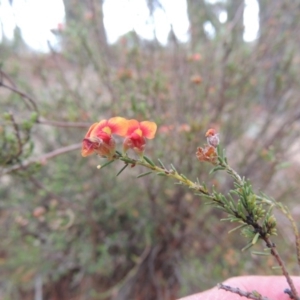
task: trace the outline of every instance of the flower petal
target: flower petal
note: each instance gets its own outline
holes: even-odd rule
[[[115,153],[115,142],[113,138],[110,138],[109,142],[107,143],[103,142],[98,145],[95,149],[94,151],[99,155],[103,157],[107,157],[107,158],[111,159]]]
[[[149,139],[153,139],[155,135],[157,128],[157,124],[153,122],[149,121],[144,121],[140,123],[140,127],[143,133],[143,136]]]
[[[206,134],[205,135],[206,137],[215,135],[216,134],[216,130],[211,128],[212,129],[207,130]]]
[[[99,122],[92,125],[94,125],[96,124],[91,131],[90,134],[91,137],[95,136],[99,136],[101,132],[102,132],[104,127],[107,126],[108,121],[107,120],[103,120]]]
[[[135,133],[134,133],[130,136],[125,138],[123,145],[123,151],[125,154],[128,150],[129,149],[133,149],[136,153],[140,155],[144,152],[146,143],[145,138]]]
[[[113,134],[116,134],[120,136],[125,136],[128,130],[128,120],[122,117],[113,117],[108,120],[107,125],[111,130],[112,135]]]
[[[82,144],[81,155],[84,157],[88,156],[94,153],[94,145],[88,138],[84,138],[86,139],[83,139]]]
[[[139,129],[140,125],[140,124],[137,120],[133,119],[129,120],[127,120],[127,124],[128,128],[127,129],[126,136],[130,136],[131,134],[135,132],[136,129]]]
[[[85,136],[85,138],[86,138],[90,137],[91,133],[95,127],[98,123],[95,123],[91,125],[88,131]]]

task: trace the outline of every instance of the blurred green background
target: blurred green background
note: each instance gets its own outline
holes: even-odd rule
[[[151,175],[137,179],[136,175],[145,171],[141,168],[127,169],[120,176],[115,177],[122,165],[119,161],[102,170],[95,167],[105,161],[97,156],[81,158],[80,144],[90,124],[114,116],[155,121],[158,125],[157,137],[147,143],[146,155],[157,161],[158,157],[167,165],[172,164],[193,181],[197,178],[225,193],[232,187],[232,180],[222,173],[209,175],[210,165],[198,162],[195,155],[197,147],[205,143],[205,131],[212,126],[220,132],[221,144],[226,150],[231,166],[252,182],[255,190],[264,192],[289,206],[296,220],[300,218],[298,199],[299,195],[300,67],[300,6],[298,1],[280,0],[259,0],[259,31],[256,39],[249,43],[244,40],[244,1],[231,0],[223,1],[187,0],[187,13],[190,24],[188,42],[180,41],[171,27],[167,43],[163,46],[157,39],[145,40],[133,31],[122,36],[113,44],[108,43],[103,20],[103,2],[94,0],[64,0],[66,16],[65,23],[53,31],[58,40],[59,48],[49,46],[49,52],[43,53],[31,49],[24,41],[20,28],[15,28],[13,40],[3,36],[0,46],[0,101],[1,105],[0,136],[1,151],[0,158],[0,299],[70,300],[97,299],[123,300],[128,299],[158,300],[173,299],[209,288],[231,276],[250,274],[279,274],[271,269],[274,260],[252,256],[250,251],[240,252],[247,241],[236,233],[227,235],[233,225],[218,221],[226,215],[204,204],[205,200],[193,195],[185,188],[165,179]],[[281,250],[292,273],[296,267],[295,259],[291,254],[294,238],[287,221],[279,214],[278,223],[281,228],[275,241]],[[147,0],[150,21],[157,11],[165,9],[161,0]],[[219,16],[225,12],[228,20],[221,22]],[[213,29],[213,34],[205,29],[208,23]]]

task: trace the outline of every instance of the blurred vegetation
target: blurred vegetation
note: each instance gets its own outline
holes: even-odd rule
[[[96,167],[102,160],[95,156],[83,160],[80,154],[80,143],[91,123],[114,116],[155,121],[159,127],[157,137],[147,145],[147,155],[153,158],[160,158],[167,164],[173,163],[181,172],[226,192],[233,184],[221,175],[208,175],[210,166],[198,163],[195,154],[197,147],[204,143],[204,134],[209,127],[217,128],[231,164],[244,176],[251,180],[256,190],[264,192],[288,205],[297,221],[300,215],[297,199],[299,192],[299,136],[300,126],[299,85],[300,75],[299,28],[300,10],[297,1],[280,0],[259,0],[260,31],[257,40],[249,43],[243,42],[243,1],[230,0],[211,3],[204,1],[187,0],[190,25],[190,42],[181,44],[172,30],[167,45],[160,45],[157,40],[144,41],[134,31],[124,35],[114,45],[107,44],[103,22],[102,1],[65,1],[67,23],[54,31],[60,40],[61,50],[56,50],[50,46],[50,53],[43,54],[32,51],[20,40],[20,30],[14,41],[3,39],[0,49],[0,97],[1,105],[0,142],[1,146],[0,163],[0,220],[1,224],[0,265],[0,299],[117,299],[172,299],[208,288],[230,276],[249,274],[271,274],[274,261],[251,257],[248,252],[239,252],[245,241],[238,236],[226,234],[231,228],[219,221],[224,215],[208,206],[187,190],[168,181],[150,177],[134,178],[139,172],[138,167],[115,177],[122,165],[117,163],[106,168],[105,174]],[[282,229],[278,237],[278,248],[291,249],[293,236],[287,221],[279,218]],[[159,0],[148,0],[149,14],[162,7]],[[284,255],[291,270],[296,265],[289,252]],[[216,32],[213,37],[203,29],[209,22]],[[217,16],[223,11],[227,12],[227,21],[222,24]]]

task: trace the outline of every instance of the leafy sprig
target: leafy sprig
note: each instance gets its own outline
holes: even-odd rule
[[[294,221],[287,208],[281,204],[263,195],[259,195],[255,193],[250,182],[238,174],[228,163],[225,151],[218,146],[216,149],[217,157],[217,161],[206,160],[214,165],[212,172],[224,171],[232,178],[234,187],[225,195],[219,192],[213,187],[209,190],[205,184],[200,184],[198,179],[194,181],[190,179],[184,174],[180,173],[172,163],[168,168],[160,159],[157,160],[159,165],[156,165],[152,159],[145,155],[141,156],[137,159],[117,151],[111,160],[100,167],[103,168],[118,160],[123,161],[124,165],[117,174],[118,177],[129,165],[133,167],[137,165],[147,168],[149,171],[140,174],[136,177],[139,178],[153,174],[168,177],[174,179],[175,183],[187,186],[196,195],[204,198],[215,207],[227,213],[227,217],[221,220],[233,223],[238,223],[236,227],[232,229],[229,233],[239,231],[248,241],[241,250],[245,251],[249,249],[260,241],[264,242],[267,248],[262,251],[253,251],[252,253],[256,255],[272,255],[277,262],[280,269],[285,277],[290,288],[289,293],[293,299],[300,299],[297,291],[284,263],[277,250],[275,245],[270,238],[277,234],[277,224],[276,219],[273,213],[273,208],[279,208],[288,218],[292,223],[296,237],[296,243],[299,262],[300,252],[299,247],[300,243],[299,235]],[[251,299],[262,299],[260,295],[256,297],[254,292]],[[236,290],[232,289],[233,293]],[[239,293],[243,291],[239,290]]]

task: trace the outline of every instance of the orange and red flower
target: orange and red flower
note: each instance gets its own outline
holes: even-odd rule
[[[87,156],[96,153],[101,156],[111,159],[115,153],[115,148],[116,144],[112,134],[115,134],[126,138],[123,143],[123,151],[125,154],[128,149],[132,149],[141,156],[144,151],[146,143],[146,139],[153,139],[157,129],[157,125],[153,122],[147,121],[139,122],[136,120],[127,120],[121,117],[115,117],[108,120],[103,120],[98,123],[94,123],[89,129],[82,143],[82,156]]]
[[[127,132],[128,127],[127,122],[128,122],[125,118],[119,117],[114,117],[108,120],[103,120],[98,123],[94,123],[89,129],[83,140],[82,145],[82,149],[81,154],[85,157],[94,153],[96,153],[101,156],[104,156],[110,158],[114,155],[115,151],[115,141],[111,135],[114,134],[121,136],[125,136]]]
[[[155,135],[157,128],[157,127],[156,123],[149,121],[138,122],[137,120],[131,119],[133,120],[128,120],[128,127],[125,140],[124,141],[123,146],[123,150],[125,153],[129,150],[127,149],[133,149],[137,154],[142,155],[145,149],[146,142],[145,138],[149,139],[153,139]]]

